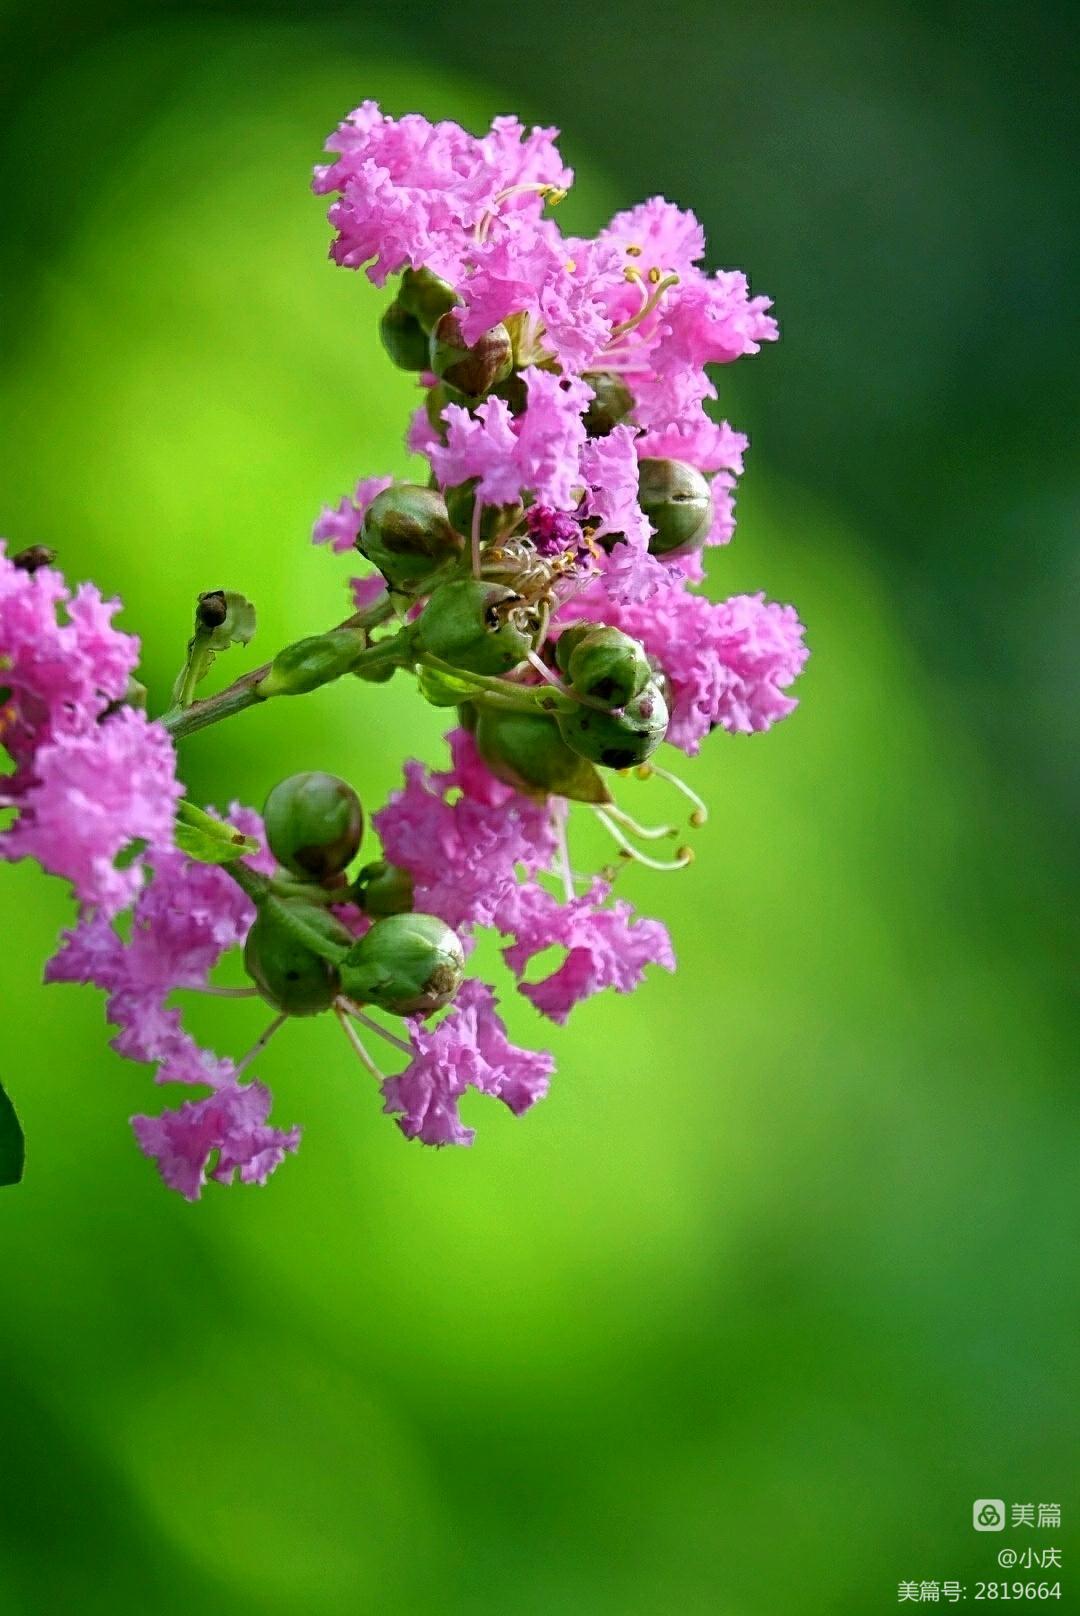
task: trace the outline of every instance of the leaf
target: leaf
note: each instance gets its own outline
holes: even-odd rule
[[[25,1161],[25,1138],[13,1105],[4,1088],[0,1084],[0,1187],[17,1184],[22,1179]]]
[[[215,818],[190,802],[183,800],[178,804],[175,831],[176,846],[190,857],[200,862],[217,865],[225,864],[259,852],[259,843],[227,823]]]
[[[217,601],[224,599],[225,620],[213,627],[199,627],[198,634],[210,651],[223,651],[233,644],[247,645],[254,636],[256,629],[256,613],[254,605],[242,594],[234,590],[212,592],[212,600]]]

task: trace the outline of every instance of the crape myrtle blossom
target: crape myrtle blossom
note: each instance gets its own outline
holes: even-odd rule
[[[256,607],[234,589],[205,589],[171,695],[149,694],[134,679],[139,642],[112,627],[117,606],[86,584],[71,592],[43,549],[0,556],[0,734],[11,766],[0,788],[0,857],[32,859],[69,881],[79,909],[46,970],[47,981],[100,987],[116,1053],[145,1065],[179,1098],[131,1118],[136,1141],[169,1187],[192,1202],[211,1184],[264,1184],[300,1144],[300,1126],[277,1123],[260,1067],[268,1040],[306,1016],[333,1015],[404,1138],[435,1147],[472,1144],[471,1095],[482,1094],[520,1117],[547,1093],[555,1068],[550,1053],[517,1045],[503,1018],[560,1024],[598,992],[633,993],[656,968],[675,970],[673,942],[661,920],[636,915],[621,872],[686,870],[694,855],[673,826],[636,818],[639,780],[656,779],[651,795],[690,798],[689,827],[704,825],[707,807],[691,785],[656,759],[663,741],[694,755],[711,729],[750,736],[789,714],[807,652],[796,610],[750,593],[715,602],[703,592],[705,551],[730,542],[747,438],[717,417],[717,369],[777,338],[769,304],[737,270],[706,270],[704,229],[692,213],[658,197],[617,213],[591,240],[564,234],[552,212],[573,180],[549,130],[498,117],[483,136],[412,114],[395,120],[367,101],[337,128],[313,183],[329,200],[333,261],[389,288],[379,330],[391,360],[414,375],[423,398],[407,426],[406,448],[421,460],[414,480],[369,475],[315,520],[312,542],[363,558],[344,623],[286,644],[270,660],[202,693],[214,662],[256,633]],[[453,713],[444,768],[408,755],[400,787],[372,814],[348,782],[309,766],[284,776],[277,759],[261,816],[235,804],[224,817],[183,797],[173,743],[277,697],[306,695],[341,680],[342,739],[367,746],[398,731],[403,754],[421,751],[399,716],[380,720],[380,689],[400,673],[416,680],[416,700]],[[274,1018],[245,1053],[211,1051],[184,1024],[186,994],[211,994],[269,1004]],[[573,853],[583,815],[610,837],[612,864],[580,874]],[[489,955],[506,982],[498,992],[477,973]]]

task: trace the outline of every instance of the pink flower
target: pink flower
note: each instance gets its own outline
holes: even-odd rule
[[[610,598],[602,578],[572,602],[565,617],[594,616],[636,637],[666,671],[672,699],[667,741],[693,755],[699,750],[701,740],[715,727],[746,734],[765,730],[795,709],[797,701],[784,693],[802,669],[809,652],[803,642],[804,629],[794,608],[766,601],[764,595],[740,595],[717,604],[673,581],[641,601],[624,604]]]
[[[5,748],[16,764],[16,774],[5,782],[6,795],[13,798],[29,785],[36,750],[56,735],[86,733],[110,705],[123,697],[139,654],[139,640],[114,630],[111,620],[119,609],[119,601],[105,602],[93,585],[81,584],[72,596],[60,572],[46,566],[32,573],[12,564],[0,545],[0,683],[9,693],[0,710],[0,734]]]
[[[160,851],[172,846],[174,808],[183,790],[175,779],[175,751],[166,731],[139,712],[125,708],[81,734],[61,733],[38,749],[33,760],[33,781],[15,800],[20,811],[15,824],[0,837],[0,856],[12,861],[31,856],[47,871],[69,879],[79,900],[113,915],[135,899],[143,883],[142,857],[133,858],[124,869],[116,866],[117,857],[137,841]]]
[[[130,1119],[139,1145],[148,1158],[156,1161],[164,1182],[190,1201],[198,1200],[209,1177],[223,1184],[231,1184],[238,1173],[241,1183],[261,1185],[300,1143],[301,1129],[279,1130],[266,1125],[271,1105],[270,1092],[259,1082],[243,1085],[228,1083],[200,1101],[188,1101],[158,1117],[138,1115]],[[208,1167],[216,1151],[216,1165]]]
[[[439,916],[455,930],[470,924],[489,925],[505,894],[516,884],[518,868],[530,873],[547,864],[557,845],[548,807],[497,782],[477,756],[471,736],[457,730],[451,738],[455,766],[443,773],[430,772],[416,760],[405,764],[406,784],[371,821],[382,841],[385,857],[413,877],[416,909]]]
[[[452,1009],[432,1030],[413,1022],[410,1031],[415,1054],[407,1069],[383,1084],[386,1113],[398,1115],[398,1125],[405,1136],[430,1145],[471,1145],[475,1131],[462,1123],[457,1105],[469,1087],[502,1101],[516,1115],[522,1114],[546,1094],[554,1063],[550,1054],[524,1050],[509,1043],[504,1025],[495,1012],[496,998],[486,985],[472,978],[464,984]]]
[[[458,485],[474,478],[478,480],[477,494],[482,503],[498,505],[512,503],[518,498],[522,484],[518,458],[518,442],[509,408],[504,399],[490,398],[479,406],[474,416],[465,408],[452,404],[445,407],[446,445],[434,442],[427,452],[435,475],[444,488]]]
[[[640,984],[646,964],[658,964],[672,972],[676,965],[667,929],[657,920],[634,917],[632,906],[622,900],[604,908],[610,888],[598,881],[587,894],[561,903],[536,884],[520,889],[499,920],[499,929],[515,934],[516,941],[503,951],[507,963],[520,979],[531,958],[555,945],[568,950],[559,968],[538,983],[522,983],[520,989],[544,1016],[563,1024],[576,1003],[608,987],[627,994]]]
[[[592,390],[579,379],[566,380],[531,366],[520,372],[527,389],[527,408],[516,420],[503,399],[490,397],[472,413],[452,403],[443,411],[447,429],[446,445],[433,444],[428,455],[440,485],[448,488],[476,477],[481,503],[499,505],[512,503],[526,490],[541,504],[561,510],[573,509],[578,503],[582,485],[581,454],[587,438],[582,415],[592,397]]]
[[[757,353],[762,342],[776,340],[779,334],[775,319],[767,313],[772,301],[762,296],[751,298],[746,276],[736,271],[723,271],[710,278],[699,277],[675,288],[664,308],[665,333],[656,356],[659,369],[674,360],[699,366],[709,363],[727,363],[745,355]]]
[[[324,506],[312,530],[312,543],[328,543],[334,553],[342,553],[354,548],[367,509],[376,496],[390,486],[394,479],[390,476],[364,478],[359,481],[352,499],[344,495],[337,507]]]

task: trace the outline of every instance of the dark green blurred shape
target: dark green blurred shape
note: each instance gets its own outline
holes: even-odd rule
[[[1067,239],[1066,12],[1038,5],[1014,17],[902,5],[758,14],[694,4],[676,19],[639,6],[496,10],[479,1],[438,14],[404,3],[391,26],[353,9],[10,11],[4,61],[4,528],[17,544],[53,543],[70,572],[123,595],[157,705],[167,698],[200,590],[235,586],[257,599],[260,635],[213,677],[337,619],[348,566],[306,546],[313,514],[366,473],[411,470],[399,438],[414,386],[385,360],[376,327],[386,297],[326,263],[323,209],[304,189],[322,135],[363,96],[480,126],[497,110],[563,122],[579,181],[567,218],[586,229],[651,189],[701,207],[717,262],[745,264],[778,302],[786,341],[725,380],[724,408],[756,436],[734,546],[711,561],[714,590],[760,589],[800,605],[814,650],[796,715],[764,739],[715,738],[689,773],[713,809],[689,875],[626,877],[627,893],[670,922],[683,965],[631,998],[593,1002],[564,1034],[512,1004],[512,1031],[555,1048],[561,1068],[549,1101],[521,1122],[478,1103],[473,1151],[427,1153],[402,1141],[331,1024],[288,1028],[263,1064],[282,1124],[304,1123],[304,1147],[263,1193],[211,1190],[195,1208],[164,1191],[131,1142],[126,1116],[169,1099],[108,1049],[96,994],[39,987],[41,964],[71,912],[61,890],[22,866],[3,871],[7,1024],[4,1073],[32,1139],[32,1173],[0,1206],[4,1395],[0,1413],[0,1607],[2,1611],[520,1616],[762,1616],[890,1610],[900,1579],[988,1579],[998,1539],[971,1532],[974,1497],[1075,1502],[1075,1029],[1069,1013],[1057,675],[1067,667],[1054,543],[1076,474],[1055,458],[1075,383],[1060,309],[1043,329]],[[259,801],[280,774],[317,767],[354,781],[370,810],[400,778],[399,736],[434,761],[442,721],[398,683],[276,704],[185,742],[184,775],[197,802]],[[235,1054],[263,1028],[256,1006],[195,1004],[195,1031]],[[643,816],[676,811],[656,781],[625,799]],[[574,821],[577,860],[607,857],[591,827]],[[1039,295],[1017,291],[1022,257]],[[1039,65],[1039,107],[1022,99]]]

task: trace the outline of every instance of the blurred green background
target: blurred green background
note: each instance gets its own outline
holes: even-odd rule
[[[683,967],[630,998],[595,1000],[552,1037],[522,1001],[511,1028],[555,1049],[561,1069],[549,1100],[521,1123],[480,1101],[474,1150],[433,1153],[403,1143],[331,1024],[288,1029],[262,1063],[282,1123],[303,1122],[304,1147],[264,1192],[212,1190],[193,1208],[165,1191],[131,1142],[126,1117],[165,1098],[108,1050],[98,994],[40,986],[42,962],[70,912],[61,887],[20,866],[3,871],[0,921],[6,941],[4,1071],[30,1136],[26,1183],[0,1195],[0,1610],[7,1613],[462,1616],[865,1616],[894,1608],[899,1580],[992,1578],[997,1545],[1062,1543],[1061,1534],[974,1535],[970,1500],[1057,1501],[1076,1526],[1075,1033],[1067,994],[1075,868],[1066,859],[1075,736],[1067,734],[1076,421],[1074,8],[1065,5],[773,4],[418,5],[10,5],[0,6],[3,532],[56,546],[66,569],[123,596],[159,704],[179,661],[196,591],[228,584],[257,596],[262,652],[334,618],[348,566],[306,545],[313,514],[365,473],[408,470],[399,438],[412,387],[383,360],[373,329],[384,296],[326,262],[323,208],[306,187],[323,135],[364,96],[482,127],[496,111],[559,124],[580,182],[563,218],[582,229],[658,190],[703,216],[714,264],[744,266],[777,303],[784,342],[722,375],[723,409],[754,438],[734,545],[711,563],[712,590],[762,589],[800,606],[813,648],[797,714],[766,738],[715,737],[690,775],[713,809],[687,876],[627,875],[629,895],[670,922]],[[186,742],[183,769],[198,799],[259,801],[280,773],[318,766],[346,773],[374,806],[398,779],[402,747],[437,760],[440,721],[395,684],[271,707]],[[196,1029],[238,1054],[265,1019],[251,1005],[195,1006]],[[628,806],[663,812],[662,787],[650,784]],[[1060,1609],[1078,1608],[1067,1546]]]

